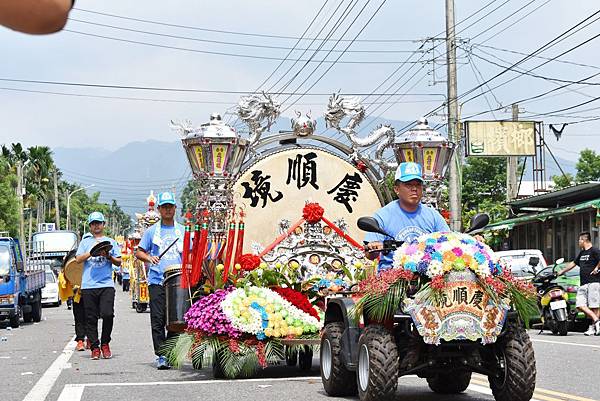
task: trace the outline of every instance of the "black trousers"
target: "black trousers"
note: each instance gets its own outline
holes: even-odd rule
[[[152,336],[153,344],[155,355],[160,356],[163,354],[161,349],[165,340],[170,338],[176,335],[176,333],[167,331],[165,327],[166,325],[166,296],[164,287],[162,285],[152,284],[148,286],[149,290],[150,304],[150,313]]]
[[[106,344],[110,343],[114,317],[114,305],[115,289],[111,287],[87,289],[82,290],[82,296],[84,304],[87,325],[86,326],[86,334],[91,343],[91,350],[99,348],[100,344]],[[99,342],[98,333],[98,319],[102,318],[102,334]]]
[[[122,288],[124,292],[129,292],[130,286],[130,279],[128,278],[123,278],[122,281]]]
[[[86,317],[84,304],[83,297],[80,297],[80,303],[74,302],[72,308],[74,317],[75,327],[75,335],[76,333],[75,341],[83,341],[86,337],[85,333],[87,321],[86,323]]]

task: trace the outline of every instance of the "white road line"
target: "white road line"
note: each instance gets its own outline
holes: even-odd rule
[[[595,348],[599,348],[600,350],[600,345],[583,344],[567,342],[557,341],[547,340],[535,339],[531,339],[532,342],[537,342],[555,344],[567,345],[584,347]]]
[[[95,387],[112,386],[117,387],[140,386],[174,385],[199,384],[214,384],[240,382],[244,383],[261,382],[299,381],[305,381],[316,380],[320,382],[321,378],[318,376],[308,376],[306,377],[274,378],[261,378],[239,379],[227,380],[229,379],[217,380],[208,380],[186,381],[170,381],[148,382],[106,382],[92,383],[72,384],[67,386]]]
[[[73,337],[67,344],[60,355],[55,360],[25,397],[22,401],[44,401],[58,378],[62,370],[68,366],[68,362],[75,349],[76,344]]]
[[[63,389],[58,398],[57,401],[80,401],[82,397],[85,387],[84,385],[77,385],[79,384],[73,385],[67,384]]]

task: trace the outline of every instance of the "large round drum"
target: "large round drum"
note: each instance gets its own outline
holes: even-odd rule
[[[185,288],[181,288],[181,273],[182,275],[181,265],[171,265],[166,268],[164,274],[164,284],[166,303],[166,326],[168,331],[173,332],[184,332],[186,324],[184,320],[184,315],[191,306],[192,302],[191,295],[195,289],[190,290]]]
[[[257,160],[246,168],[234,184],[235,202],[245,206],[245,227],[244,252],[252,252],[252,244],[259,244],[263,247],[268,246],[279,235],[278,224],[284,218],[293,224],[302,217],[302,209],[307,201],[319,203],[324,209],[324,217],[333,222],[343,218],[348,225],[348,234],[357,241],[362,241],[364,234],[356,225],[358,217],[372,215],[381,205],[380,196],[367,176],[351,163],[332,153],[316,147],[278,149]]]

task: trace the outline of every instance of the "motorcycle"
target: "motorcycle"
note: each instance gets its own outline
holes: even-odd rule
[[[532,272],[534,275],[532,282],[536,288],[538,296],[538,305],[542,322],[540,333],[545,329],[549,330],[555,335],[565,336],[568,334],[569,318],[568,293],[562,286],[554,282],[557,276],[554,270],[544,269],[536,272],[534,266],[538,265],[539,257],[531,257],[529,263],[532,267]],[[563,262],[563,258],[556,261],[555,266]]]

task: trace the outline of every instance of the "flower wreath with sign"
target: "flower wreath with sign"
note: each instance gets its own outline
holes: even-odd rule
[[[485,244],[476,240],[469,235],[455,232],[425,234],[413,241],[405,243],[395,251],[393,268],[386,270],[359,283],[359,290],[362,296],[355,306],[355,314],[357,318],[364,312],[371,320],[388,321],[404,300],[408,298],[408,288],[415,285],[418,291],[413,298],[440,307],[444,303],[445,290],[450,284],[448,279],[450,273],[472,272],[476,279],[477,284],[491,301],[498,305],[511,304],[526,324],[536,309],[536,292],[531,283],[516,279],[507,267],[497,260],[492,250]]]
[[[197,301],[187,312],[184,318],[187,325],[186,331],[177,337],[167,342],[168,359],[175,366],[180,366],[189,356],[197,366],[207,366],[217,358],[225,376],[229,378],[252,376],[258,366],[265,368],[268,364],[285,358],[282,340],[287,339],[315,338],[323,326],[320,314],[310,303],[305,295],[289,288],[274,287],[270,288],[251,286],[236,288],[232,286],[225,289],[219,289]]]

